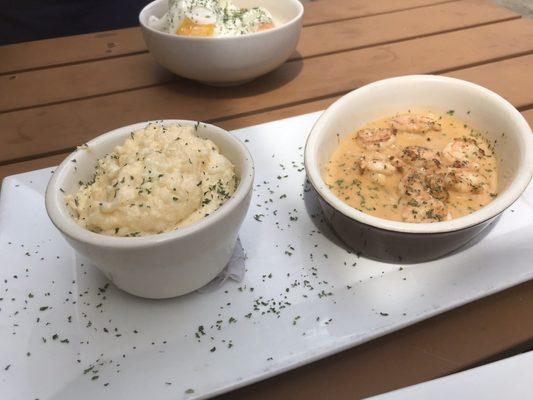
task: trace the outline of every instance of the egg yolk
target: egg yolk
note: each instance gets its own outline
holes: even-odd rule
[[[259,26],[258,31],[262,31],[274,28],[274,24],[272,23],[263,23]]]
[[[214,32],[215,26],[214,24],[198,24],[188,18],[185,18],[179,28],[177,29],[176,34],[180,35],[191,36],[212,36]]]

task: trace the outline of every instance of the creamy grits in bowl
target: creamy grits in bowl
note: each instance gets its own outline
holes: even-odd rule
[[[231,257],[239,229],[249,206],[253,180],[253,162],[244,144],[226,131],[212,125],[182,120],[165,120],[127,126],[102,135],[79,147],[56,170],[46,190],[46,208],[50,219],[76,251],[86,257],[120,288],[135,295],[151,298],[166,298],[181,295],[197,289],[210,281],[224,268]]]
[[[303,5],[297,0],[156,0],[145,7],[138,16],[145,41],[150,52],[157,62],[177,75],[212,85],[223,86],[242,84],[267,73],[282,65],[295,51],[302,27]]]
[[[364,86],[344,96],[328,108],[313,127],[306,144],[305,155],[306,172],[329,225],[350,248],[368,257],[390,262],[420,262],[439,258],[461,247],[477,236],[520,196],[530,182],[533,171],[533,139],[530,127],[520,113],[503,98],[483,87],[458,79],[427,75],[416,75],[387,79]]]
[[[79,181],[80,188],[74,193],[67,195],[66,199],[71,215],[82,227],[96,233],[114,236],[140,236],[164,233],[190,225],[212,214],[234,194],[237,182],[234,166],[219,150],[211,140],[196,136],[196,126],[188,125],[150,123],[144,128],[131,132],[122,145],[117,146],[114,150],[98,160],[93,177],[87,182]]]

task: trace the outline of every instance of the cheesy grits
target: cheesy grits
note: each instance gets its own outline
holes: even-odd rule
[[[198,137],[195,126],[162,125],[158,123],[150,123],[146,128],[131,132],[130,137],[110,153],[98,160],[93,180],[86,183],[80,182],[80,189],[75,193],[65,197],[72,216],[80,225],[89,230],[100,234],[116,236],[138,236],[158,234],[190,225],[213,213],[233,195],[237,182],[233,164],[219,152],[218,148],[212,141]]]

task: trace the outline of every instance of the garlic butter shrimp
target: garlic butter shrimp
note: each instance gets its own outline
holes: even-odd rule
[[[445,172],[440,171],[429,173],[414,169],[410,169],[401,179],[398,187],[401,194],[411,196],[421,195],[423,193],[428,193],[435,198],[442,201],[446,201],[449,197],[448,188],[450,183]]]
[[[388,158],[380,153],[375,153],[369,156],[363,155],[358,160],[359,167],[362,173],[369,173],[371,180],[375,183],[381,184],[385,183],[386,177],[394,174],[398,172],[398,168],[392,163],[393,157]]]
[[[440,153],[432,150],[426,147],[420,146],[406,146],[402,151],[400,156],[401,160],[413,167],[418,168],[422,168],[426,170],[432,170],[440,168],[442,164],[441,157]]]
[[[425,181],[425,174],[415,169],[411,169],[405,173],[400,181],[398,188],[401,194],[409,196],[413,196],[422,194],[423,192],[427,192]]]
[[[391,175],[397,171],[397,167],[393,164],[389,158],[378,153],[371,156],[362,155],[359,160],[359,166],[362,171],[368,170],[372,172],[379,173],[386,175]]]
[[[388,147],[394,143],[396,139],[396,130],[389,128],[366,128],[358,131],[356,137],[356,138],[365,148],[377,150]]]
[[[478,194],[484,192],[488,186],[487,178],[478,172],[462,169],[451,169],[447,176],[448,181],[451,189],[461,193],[467,193]]]
[[[396,116],[392,118],[392,127],[398,131],[413,133],[422,134],[432,131],[440,131],[441,127],[436,118],[431,114],[418,114],[405,113]]]
[[[426,175],[425,179],[425,183],[427,190],[431,196],[441,201],[446,201],[450,198],[449,189],[450,182],[447,178],[447,173],[442,171],[437,171]]]
[[[480,164],[479,163],[486,155],[484,150],[480,148],[474,139],[456,139],[447,144],[443,150],[443,155],[446,161],[450,163],[455,168],[464,168],[479,169]]]
[[[433,197],[428,192],[424,192],[414,196],[407,196],[401,199],[400,204],[402,207],[402,217],[403,221],[421,223],[445,221],[451,219],[451,215],[445,203]]]
[[[426,173],[418,170],[412,169],[403,176],[398,187],[401,194],[408,196],[415,196],[427,193],[438,200],[445,201],[449,198],[448,188],[450,182],[447,178],[445,173],[440,172]]]

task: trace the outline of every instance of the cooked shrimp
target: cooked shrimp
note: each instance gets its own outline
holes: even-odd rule
[[[368,170],[372,172],[380,173],[386,175],[391,175],[397,171],[396,167],[389,161],[386,156],[377,153],[372,156],[367,157],[366,155],[362,155],[359,160],[359,165],[362,171]]]
[[[367,148],[378,150],[389,146],[395,142],[396,136],[396,132],[394,129],[384,128],[366,128],[358,131],[356,136],[360,143]]]
[[[479,169],[479,162],[485,155],[485,151],[479,147],[476,141],[472,139],[456,139],[447,144],[443,151],[444,158],[455,168],[466,168]]]
[[[382,184],[385,182],[386,176],[390,176],[397,172],[397,168],[393,165],[387,157],[379,153],[375,153],[374,155],[368,157],[364,155],[361,156],[358,162],[359,163],[359,167],[363,173],[368,172],[371,178],[374,183]]]
[[[441,201],[432,197],[429,193],[425,192],[419,195],[405,197],[399,202],[403,206],[402,215],[403,221],[420,223],[442,221],[451,219],[451,215],[448,210],[446,205]]]
[[[408,196],[419,195],[424,192],[427,192],[425,181],[425,174],[415,169],[411,169],[404,175],[400,181],[399,186],[400,193],[404,194]]]
[[[449,197],[449,191],[448,193],[449,184],[446,173],[439,171],[426,175],[425,180],[425,184],[427,189],[431,196],[439,200],[443,201],[447,201]]]
[[[428,148],[420,146],[406,146],[402,151],[400,156],[403,161],[413,167],[419,168],[423,168],[429,170],[440,168],[441,164],[442,164],[440,154]]]
[[[448,174],[447,178],[450,183],[451,188],[456,191],[463,193],[471,193],[475,194],[482,193],[488,185],[487,179],[482,175],[478,172],[461,169],[452,168]]]
[[[446,178],[445,174],[440,172],[426,173],[419,170],[412,169],[404,175],[399,184],[399,189],[401,193],[407,196],[419,196],[426,193],[439,200],[443,201],[447,200],[449,196],[448,189],[449,182]]]
[[[426,133],[430,131],[440,131],[441,127],[435,118],[430,114],[424,115],[407,113],[398,115],[392,118],[392,127],[399,131],[405,132],[422,134]]]

